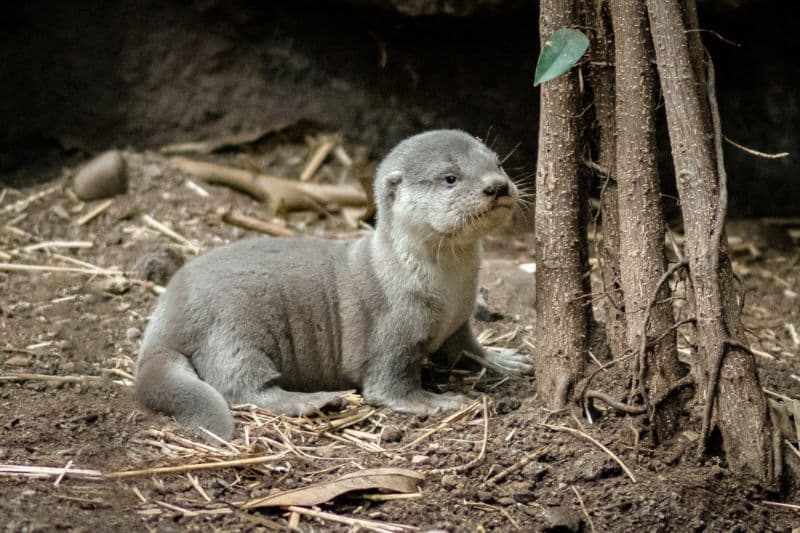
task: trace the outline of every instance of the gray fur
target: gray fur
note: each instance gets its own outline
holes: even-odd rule
[[[359,388],[367,402],[410,413],[429,413],[461,407],[465,398],[454,394],[435,394],[421,389],[420,368],[424,359],[435,352],[453,365],[464,350],[485,355],[515,372],[529,372],[531,364],[518,354],[485,353],[470,331],[469,319],[474,308],[481,251],[480,237],[510,221],[518,192],[500,167],[496,154],[468,134],[454,130],[434,130],[407,139],[394,148],[377,169],[375,183],[378,222],[375,232],[354,241],[264,238],[243,240],[218,248],[188,263],[173,276],[145,331],[136,370],[136,395],[144,406],[173,415],[184,424],[204,427],[228,441],[233,433],[233,422],[227,403],[253,403],[282,414],[300,415],[336,402],[344,389]],[[460,179],[450,186],[443,179],[449,173]],[[507,195],[488,193],[507,186]]]

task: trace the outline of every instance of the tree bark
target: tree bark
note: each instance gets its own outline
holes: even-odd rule
[[[602,239],[597,246],[597,255],[600,260],[600,272],[603,285],[600,290],[605,294],[602,300],[606,337],[613,358],[620,358],[627,348],[625,313],[619,266],[619,226],[617,200],[616,165],[616,130],[614,100],[614,45],[607,0],[594,0],[593,5],[594,11],[592,15],[595,37],[592,42],[590,71],[590,81],[594,97],[595,121],[595,135],[597,139],[597,163],[606,172],[601,177],[600,205],[602,226]]]
[[[582,135],[581,98],[577,76],[574,70],[542,85],[541,93],[535,212],[537,266],[535,339],[536,345],[537,393],[555,409],[565,405],[585,365],[588,309],[581,297],[584,293],[587,249],[584,217],[581,211],[584,196],[580,176],[580,156]],[[570,0],[542,0],[540,7],[540,38],[543,45],[556,28],[576,26],[579,20],[575,4]]]
[[[620,268],[624,294],[629,348],[637,352],[645,337],[661,338],[642,353],[638,353],[634,366],[634,381],[652,410],[651,418],[656,440],[662,440],[671,436],[676,430],[680,406],[679,399],[662,403],[656,408],[655,404],[681,375],[676,346],[676,334],[673,328],[674,320],[669,287],[659,283],[665,271],[664,237],[665,229],[661,200],[660,181],[656,157],[654,74],[650,63],[653,52],[647,25],[647,14],[644,0],[610,0],[615,39],[617,147],[617,175],[620,242]],[[646,312],[653,294],[658,294],[647,319]]]
[[[734,470],[748,472],[765,482],[773,482],[775,473],[771,441],[771,425],[765,399],[759,383],[753,355],[742,347],[747,343],[733,291],[731,267],[724,244],[724,232],[720,232],[724,210],[718,208],[725,197],[720,192],[721,181],[716,169],[710,133],[703,116],[709,116],[708,101],[699,97],[698,80],[692,62],[686,28],[678,0],[646,0],[661,86],[664,97],[670,138],[680,200],[682,204],[686,242],[685,246],[694,288],[698,338],[698,364],[701,380],[699,388],[708,403],[717,400],[714,421],[720,432],[728,462]],[[721,237],[723,243],[717,242],[711,237]]]

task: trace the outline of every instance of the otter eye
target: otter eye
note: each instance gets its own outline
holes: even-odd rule
[[[449,185],[454,185],[457,181],[458,180],[457,176],[453,175],[447,175],[442,178],[445,183]]]

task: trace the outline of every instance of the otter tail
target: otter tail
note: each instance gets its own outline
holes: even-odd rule
[[[199,378],[187,357],[176,351],[157,346],[143,349],[139,356],[136,371],[135,395],[139,402],[150,409],[173,416],[182,424],[204,428],[227,441],[232,437],[234,425],[232,414],[226,401],[219,392]]]

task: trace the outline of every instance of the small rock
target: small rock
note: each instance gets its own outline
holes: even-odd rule
[[[431,459],[427,456],[423,455],[413,455],[411,459],[411,463],[417,465],[429,462],[430,460]]]
[[[66,209],[60,204],[56,204],[51,207],[51,211],[58,217],[64,220],[69,220],[70,216]]]
[[[88,323],[93,323],[98,321],[98,317],[96,314],[90,313],[86,313],[81,316],[79,321],[81,322]]]
[[[404,433],[399,427],[395,426],[386,426],[383,430],[381,434],[381,441],[384,443],[396,443],[401,441],[404,435]]]
[[[15,304],[11,307],[11,313],[19,313],[27,311],[32,308],[32,303],[24,301],[20,301]]]
[[[26,387],[33,390],[37,392],[42,392],[48,389],[48,383],[43,381],[34,381],[26,383]]]
[[[536,499],[535,495],[531,490],[532,484],[526,481],[520,482],[507,482],[502,485],[502,493],[505,498],[509,498],[513,500],[513,502],[528,503]]]
[[[502,415],[519,409],[521,405],[520,401],[516,399],[512,399],[508,400],[502,400],[498,402],[496,410],[498,414]]]
[[[547,474],[549,469],[547,465],[537,462],[533,462],[527,464],[522,470],[522,478],[529,479],[535,482],[541,481]]]
[[[558,506],[545,509],[547,525],[543,531],[552,532],[569,532],[576,533],[580,531],[582,526],[582,519],[578,513],[573,509],[565,506]]]
[[[111,197],[126,192],[127,188],[127,178],[124,159],[118,150],[112,150],[103,153],[93,159],[78,171],[74,179],[74,191],[80,200],[87,201]]]
[[[183,264],[185,260],[181,253],[174,249],[157,243],[145,251],[136,262],[132,269],[136,278],[147,281],[150,281],[159,285],[166,285],[172,276]]]
[[[477,493],[477,499],[482,502],[489,502],[493,500],[494,499],[494,495],[489,491],[485,490],[479,490]]]
[[[435,455],[431,457],[431,459],[430,464],[435,468],[439,468],[444,467],[447,461],[445,457],[441,455]]]
[[[451,474],[447,474],[442,477],[441,481],[442,487],[448,489],[452,489],[458,486],[458,477]]]
[[[126,338],[129,340],[134,340],[138,339],[141,335],[141,333],[142,333],[140,329],[135,327],[131,327],[126,330]]]
[[[620,475],[622,471],[620,466],[608,456],[600,452],[590,452],[579,458],[574,464],[577,479],[585,481],[593,481],[613,477]]]
[[[117,295],[123,294],[129,290],[131,286],[131,281],[122,276],[116,276],[110,277],[103,278],[95,282],[94,285],[97,289],[103,292],[106,292]]]
[[[31,364],[31,361],[29,357],[23,356],[17,355],[19,356],[13,356],[7,359],[4,363],[8,366],[27,366]]]

